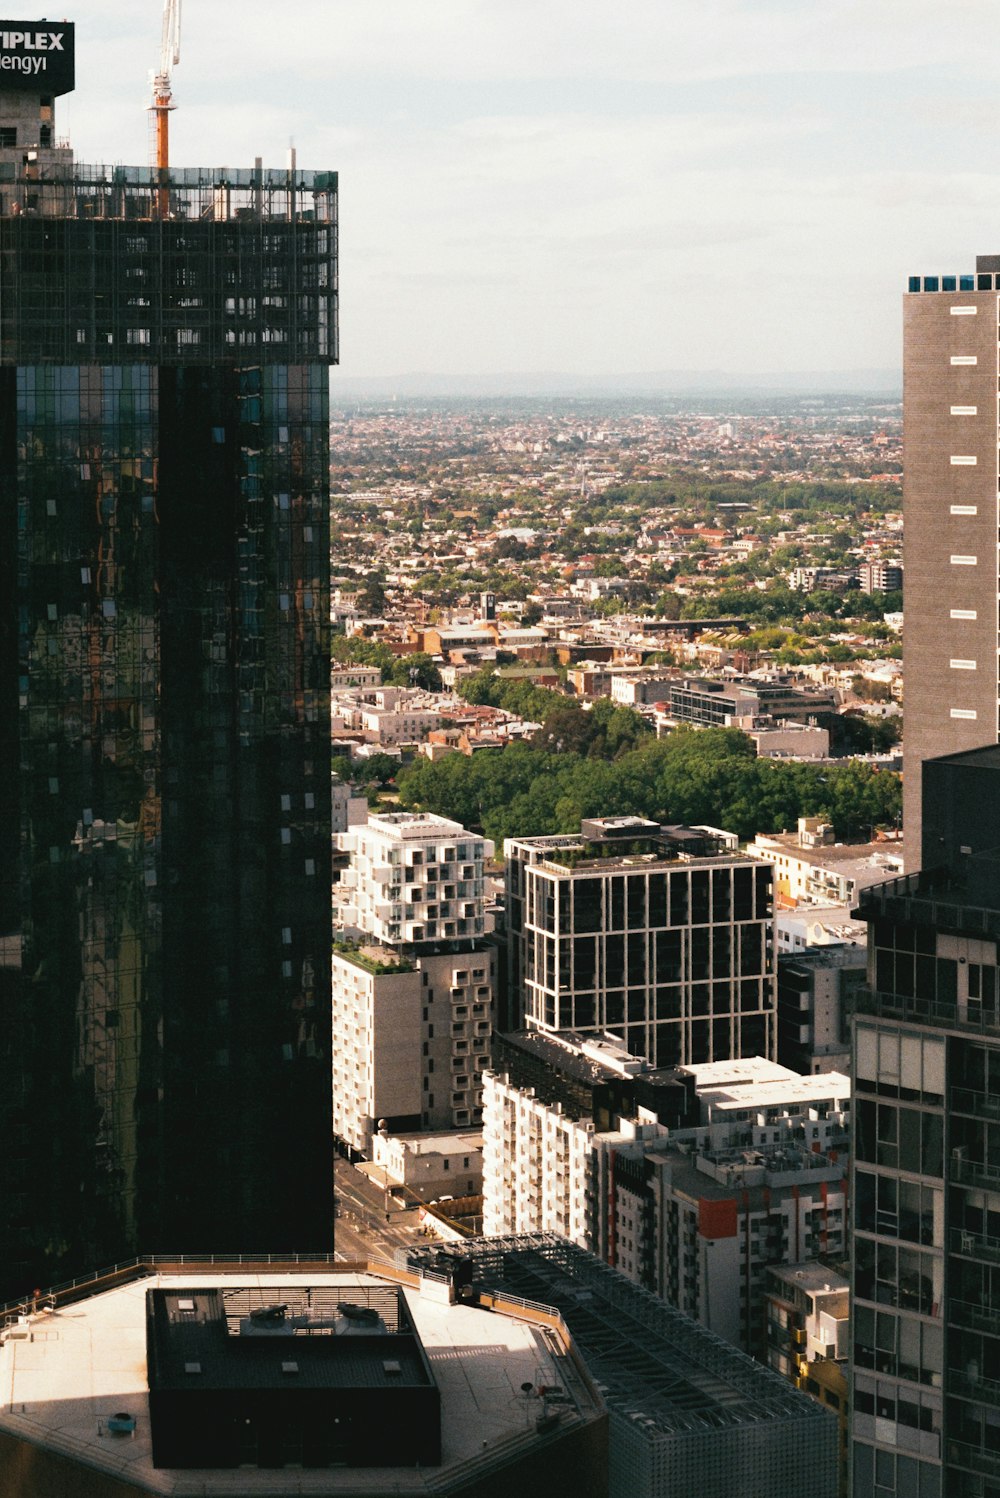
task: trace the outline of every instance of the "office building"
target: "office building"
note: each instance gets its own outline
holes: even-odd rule
[[[853,1494],[858,1498],[919,1494],[921,1498],[992,1498],[1000,1478],[998,1385],[993,1375],[1000,1352],[1000,1282],[997,1271],[1000,1086],[1000,1012],[998,1008],[998,942],[1000,938],[1000,747],[992,745],[923,762],[922,871],[863,892],[860,907],[869,924],[869,988],[859,994],[855,1033],[855,1114],[852,1216],[854,1235],[852,1414]]]
[[[330,738],[328,664],[328,367],[336,358],[337,174],[284,170],[81,166],[59,139],[54,110],[72,79],[73,26],[47,21],[47,66],[69,57],[69,75],[50,73],[44,94],[17,63],[34,33],[0,33],[0,717],[0,994],[0,1136],[4,1140],[0,1281],[12,1290],[126,1256],[152,1240],[183,1250],[251,1241],[255,1247],[321,1246],[330,1239],[329,1060]]]
[[[904,654],[906,688],[904,818],[913,872],[921,847],[921,764],[926,760],[998,740],[997,554],[998,430],[997,390],[997,293],[1000,289],[1000,255],[977,256],[976,269],[965,274],[910,276],[904,300],[904,484],[906,611]]]
[[[700,727],[749,727],[761,719],[808,723],[818,714],[836,713],[838,698],[834,689],[804,686],[795,682],[778,680],[765,682],[756,678],[736,677],[725,680],[718,678],[681,678],[665,683],[657,700],[669,722]]]
[[[646,1057],[654,1067],[692,1064],[741,1055],[773,1056],[775,1041],[775,976],[772,943],[772,869],[735,851],[735,839],[712,829],[661,825],[634,817],[583,820],[580,835],[510,838],[505,845],[511,994],[528,1026],[550,1034],[568,1029],[584,1036],[616,1034],[633,1055]]]

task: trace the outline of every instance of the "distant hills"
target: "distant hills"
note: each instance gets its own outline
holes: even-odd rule
[[[901,397],[901,370],[895,369],[826,370],[763,374],[721,370],[704,371],[678,370],[615,374],[596,373],[581,375],[560,372],[456,374],[417,372],[395,376],[352,377],[348,370],[332,370],[331,391],[335,399],[378,399],[546,397],[608,397],[751,394],[802,395],[836,393]]]

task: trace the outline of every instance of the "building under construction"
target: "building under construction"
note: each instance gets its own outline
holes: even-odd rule
[[[79,166],[57,130],[56,100],[74,86],[72,25],[6,21],[0,32],[0,701],[0,786],[0,1125],[5,1165],[0,1211],[0,1284],[11,1293],[156,1241],[187,1251],[243,1242],[261,1250],[328,1246],[332,1228],[328,1031],[330,842],[328,366],[337,360],[337,176],[332,172],[208,169]]]

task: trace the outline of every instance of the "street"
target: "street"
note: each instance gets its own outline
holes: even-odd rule
[[[346,1160],[338,1157],[335,1162],[335,1197],[337,1214],[335,1224],[335,1251],[345,1259],[364,1258],[373,1253],[392,1258],[399,1247],[406,1247],[423,1241],[419,1226],[417,1208],[401,1209],[389,1198],[387,1222],[386,1194],[381,1186],[375,1184]]]

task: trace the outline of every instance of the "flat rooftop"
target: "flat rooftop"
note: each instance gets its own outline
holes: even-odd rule
[[[222,1498],[258,1492],[267,1498],[290,1496],[417,1494],[434,1490],[449,1465],[490,1461],[491,1452],[540,1441],[534,1423],[541,1401],[528,1405],[521,1385],[560,1387],[567,1395],[562,1425],[599,1418],[604,1410],[598,1394],[548,1326],[516,1316],[447,1301],[447,1288],[436,1276],[411,1276],[402,1293],[441,1397],[442,1464],[433,1468],[170,1470],[152,1467],[146,1356],[146,1297],[149,1289],[176,1292],[239,1290],[249,1310],[251,1303],[298,1302],[308,1290],[313,1298],[357,1300],[395,1287],[397,1275],[345,1265],[343,1270],[251,1274],[238,1265],[228,1274],[203,1264],[181,1274],[140,1267],[122,1284],[96,1280],[93,1292],[30,1315],[22,1325],[14,1314],[0,1335],[0,1432],[123,1480],[144,1492],[190,1498]],[[109,1434],[106,1420],[120,1411],[136,1417],[134,1437]],[[308,1338],[292,1337],[296,1355]]]

